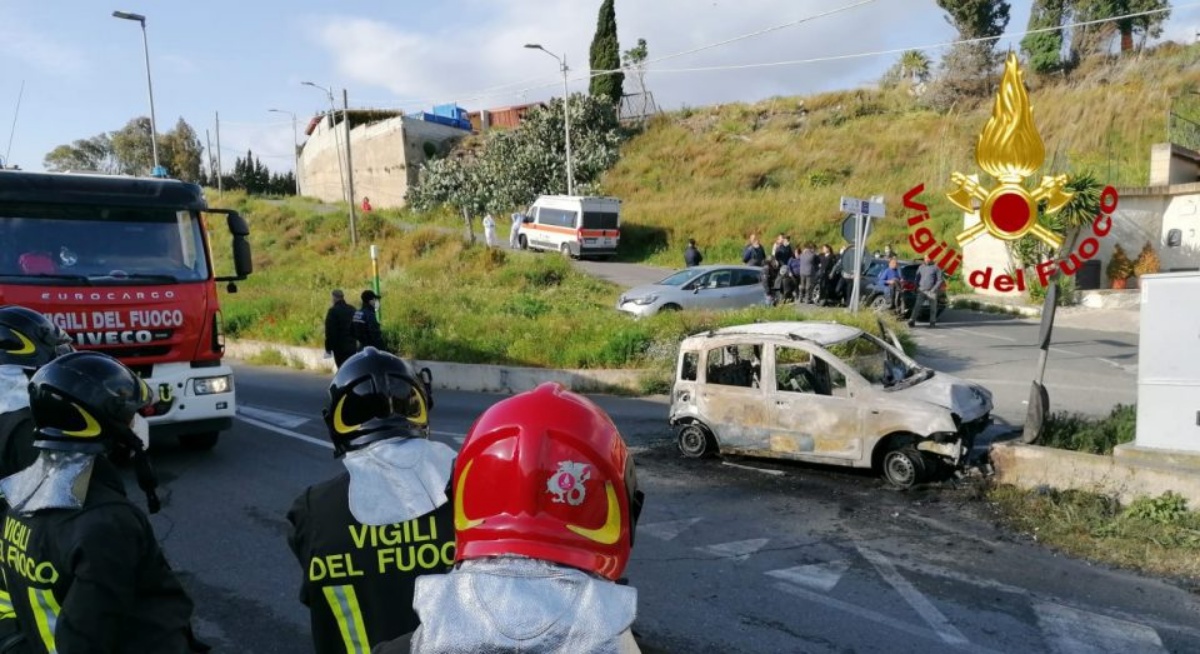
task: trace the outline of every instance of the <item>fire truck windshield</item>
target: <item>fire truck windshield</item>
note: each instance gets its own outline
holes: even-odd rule
[[[0,278],[6,282],[63,285],[161,284],[208,280],[209,274],[206,249],[198,216],[186,210],[30,204],[26,205],[0,205]]]

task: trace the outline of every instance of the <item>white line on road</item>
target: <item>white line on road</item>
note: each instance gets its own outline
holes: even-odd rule
[[[882,613],[846,602],[790,584],[782,583],[775,583],[775,589],[801,598],[810,602],[848,613],[892,628],[916,637],[940,642],[940,638],[935,634],[921,627],[905,622]],[[975,653],[1000,654],[996,651],[975,644],[964,644],[948,643],[954,648]]]
[[[951,328],[951,331],[959,332],[974,337],[976,336],[996,340],[1015,343],[1018,340],[1008,337],[995,335],[980,331],[970,330],[963,328]]]
[[[1047,602],[1035,602],[1033,607],[1037,616],[1038,623],[1047,639],[1050,650],[1056,654],[1082,654],[1094,652],[1119,652],[1131,654],[1158,654],[1166,651],[1159,635],[1155,630],[1145,625],[1116,619]]]
[[[334,446],[329,442],[321,439],[315,438],[287,429],[244,415],[239,414],[238,419],[254,426],[291,438],[332,450]]]
[[[842,576],[849,568],[849,562],[842,560],[799,566],[769,571],[763,574],[771,577],[817,590],[828,592],[836,586]]]
[[[746,470],[769,474],[777,476],[781,476],[785,474],[784,471],[754,467],[750,466],[723,461],[722,464],[728,466]]]
[[[1118,394],[1126,394],[1137,389],[1123,388],[1114,388],[1110,386],[1084,386],[1046,382],[1046,387],[1050,390],[1074,391]],[[1031,380],[1024,380],[973,378],[969,378],[970,381],[984,385],[1009,386],[1023,387],[1027,388],[1031,385]]]
[[[237,413],[257,420],[289,429],[295,429],[308,422],[312,418],[293,413],[240,404],[237,408]]]
[[[745,561],[769,542],[767,538],[759,538],[698,547],[694,549],[724,558],[731,558],[739,562]]]
[[[673,540],[681,533],[697,523],[702,519],[700,518],[685,519],[638,525],[638,533],[646,533],[657,538],[667,541]]]
[[[238,419],[252,425],[284,436],[328,449],[333,449],[332,444],[328,441],[303,434],[262,421],[239,413]],[[430,434],[434,436],[440,436],[449,438],[461,445],[466,436],[459,433],[439,431],[431,431]]]
[[[931,601],[898,572],[889,559],[881,553],[868,549],[860,544],[856,544],[857,549],[876,569],[880,574],[930,626],[944,642],[954,645],[970,645],[969,640],[934,606]]]

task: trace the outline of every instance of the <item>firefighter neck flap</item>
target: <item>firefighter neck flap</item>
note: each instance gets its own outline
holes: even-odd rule
[[[22,368],[12,365],[0,365],[0,415],[29,407],[28,389],[29,379]]]
[[[455,452],[446,445],[424,439],[397,438],[381,441],[366,448],[348,453],[343,460],[350,476],[349,495],[349,507],[355,519],[364,525],[385,525],[401,523],[429,513],[447,502],[446,490],[452,473]]]
[[[80,509],[85,502],[95,462],[95,454],[76,452],[43,451],[30,467],[0,481],[0,490],[12,509],[22,514],[30,514],[47,509]]]

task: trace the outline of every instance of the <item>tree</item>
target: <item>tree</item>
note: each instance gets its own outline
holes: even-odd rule
[[[931,62],[928,56],[919,50],[909,50],[904,52],[894,65],[885,73],[882,82],[883,86],[888,87],[896,85],[902,81],[906,81],[913,84],[925,83],[930,77]]]
[[[149,118],[140,116],[130,120],[123,128],[111,134],[111,139],[114,153],[120,164],[120,172],[124,174],[139,175],[149,175],[153,166],[152,148],[150,139],[151,125]]]
[[[189,182],[198,182],[201,177],[201,169],[204,149],[196,133],[190,125],[181,117],[177,122],[175,128],[160,139],[163,150],[160,154],[160,159],[172,177]]]
[[[503,211],[528,205],[540,194],[565,193],[566,164],[563,119],[564,102],[560,99],[528,114],[520,127],[512,130],[494,130],[488,133],[481,149],[474,159],[447,157],[423,165],[420,183],[410,190],[407,199],[416,210],[427,210],[442,205],[452,206],[471,215]],[[586,194],[619,156],[620,132],[617,118],[607,100],[591,96],[576,95],[570,99],[572,134],[572,164],[578,193]]]
[[[1073,32],[1071,42],[1071,54],[1074,61],[1107,49],[1113,36],[1120,34],[1120,52],[1128,52],[1134,49],[1134,38],[1139,37],[1139,48],[1149,38],[1158,38],[1162,33],[1163,25],[1170,15],[1170,0],[1070,0],[1072,22],[1082,22],[1102,20],[1146,12],[1159,12],[1153,14],[1082,27]]]
[[[1030,32],[1049,28],[1053,30],[1028,34],[1021,42],[1021,49],[1028,57],[1029,65],[1036,73],[1047,74],[1059,70],[1062,66],[1063,32],[1059,28],[1063,25],[1067,10],[1066,3],[1070,0],[1034,0],[1028,25]]]
[[[648,47],[645,38],[639,38],[635,47],[627,50],[622,54],[622,67],[633,72],[635,81],[637,85],[637,95],[640,100],[640,108],[637,113],[638,116],[645,116],[648,112],[649,107],[652,103],[645,83],[646,67],[646,62],[648,58]]]
[[[106,174],[119,173],[120,165],[114,153],[110,136],[106,132],[87,139],[79,139],[68,145],[59,145],[44,157],[43,164],[51,172],[92,172]]]
[[[955,27],[961,40],[986,39],[967,43],[959,43],[951,47],[942,61],[940,78],[929,96],[930,103],[939,108],[947,108],[962,98],[977,98],[989,95],[994,85],[994,72],[998,61],[994,51],[994,38],[1002,34],[1007,27],[1010,16],[1010,3],[1006,0],[937,0],[937,4],[947,13],[946,20]]]
[[[621,62],[614,3],[614,0],[604,0],[600,8],[597,25],[590,51],[590,66],[592,75],[590,85],[590,95],[594,97],[606,98],[614,107],[619,106],[623,95],[624,73],[620,72]]]

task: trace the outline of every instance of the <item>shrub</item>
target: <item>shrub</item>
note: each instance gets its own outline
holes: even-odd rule
[[[1133,266],[1133,271],[1135,275],[1139,277],[1143,275],[1157,273],[1160,269],[1160,258],[1150,242],[1147,242],[1142,249],[1137,258]]]
[[[1117,281],[1124,280],[1133,275],[1133,264],[1128,257],[1121,245],[1117,244],[1114,248],[1107,270],[1107,276],[1110,281]]]
[[[1117,405],[1107,418],[1096,420],[1077,413],[1072,414],[1064,412],[1055,413],[1047,418],[1040,444],[1045,446],[1096,454],[1111,454],[1115,446],[1133,441],[1136,433],[1136,405]]]
[[[1059,286],[1059,293],[1057,299],[1057,306],[1071,306],[1075,304],[1075,280],[1073,276],[1064,276],[1059,278],[1058,282]],[[1043,304],[1047,293],[1047,288],[1035,283],[1030,286],[1028,294],[1031,301],[1038,304]]]

